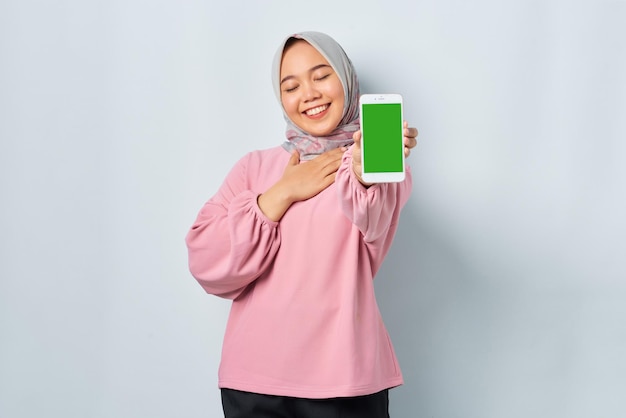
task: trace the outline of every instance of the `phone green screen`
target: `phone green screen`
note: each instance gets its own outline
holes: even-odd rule
[[[362,104],[363,151],[363,168],[365,173],[380,173],[403,172],[402,115],[401,103],[379,103],[377,104]]]

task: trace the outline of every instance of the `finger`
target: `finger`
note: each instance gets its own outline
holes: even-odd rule
[[[288,165],[298,165],[300,160],[299,153],[296,149],[291,155],[290,159],[289,160]]]
[[[355,143],[359,143],[362,135],[360,130],[356,130],[353,135],[353,139]]]
[[[415,138],[411,137],[406,137],[405,135],[404,140],[404,145],[409,148],[414,148],[417,144],[417,142]]]
[[[344,152],[342,147],[327,151],[313,159],[310,164],[311,168],[316,167],[320,171],[322,175],[326,175],[337,170],[341,163],[343,158]]]
[[[324,178],[324,188],[325,188],[331,185],[335,181],[336,177],[336,171],[334,171]]]
[[[403,131],[404,136],[414,138],[418,136],[418,131],[416,128],[410,127],[412,128],[405,127],[405,128]]]
[[[341,164],[342,160],[342,155],[337,155],[339,156],[329,156],[328,160],[323,161],[323,165],[321,167],[323,170],[325,174],[332,172],[337,170]]]
[[[344,153],[340,152],[341,153],[333,153],[332,157],[328,162],[327,166],[331,166],[333,170],[337,170],[341,163],[342,162]]]
[[[343,157],[343,155],[347,149],[347,147],[339,147],[341,148],[336,148],[325,152],[315,158],[314,160],[323,165],[326,165],[335,161],[340,161]]]

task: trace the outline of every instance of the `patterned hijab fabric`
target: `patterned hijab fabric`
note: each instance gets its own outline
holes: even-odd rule
[[[301,160],[309,160],[325,152],[339,147],[351,145],[353,133],[359,129],[359,109],[358,105],[359,91],[358,79],[352,63],[340,45],[328,35],[318,32],[303,32],[289,36],[283,41],[274,58],[272,69],[272,77],[274,92],[281,103],[280,77],[280,69],[285,46],[288,40],[293,38],[304,40],[320,52],[323,57],[327,60],[340,79],[343,87],[345,99],[342,119],[336,129],[327,136],[321,137],[313,136],[301,129],[291,121],[283,109],[284,118],[287,123],[286,132],[287,141],[281,145],[289,152],[299,151]]]

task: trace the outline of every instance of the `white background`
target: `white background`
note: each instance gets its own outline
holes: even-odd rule
[[[282,114],[271,89],[270,68],[275,48],[286,35],[301,30],[326,31],[343,45],[357,68],[364,92],[399,92],[405,97],[405,117],[420,130],[419,145],[409,160],[414,172],[414,189],[393,248],[376,282],[380,306],[396,347],[407,384],[390,392],[393,417],[497,418],[536,417],[624,417],[626,413],[626,268],[624,260],[626,231],[626,1],[610,1],[335,1],[53,1],[8,0],[0,3],[0,416],[4,418],[49,417],[216,417],[221,415],[216,376],[228,302],[205,294],[187,271],[184,237],[202,204],[213,194],[234,162],[249,150],[274,146],[284,141]]]

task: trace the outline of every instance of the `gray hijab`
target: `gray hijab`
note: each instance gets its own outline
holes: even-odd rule
[[[342,118],[336,129],[327,136],[321,137],[313,136],[302,130],[291,121],[283,109],[284,118],[287,124],[286,131],[287,141],[281,145],[288,151],[292,152],[297,149],[299,151],[301,160],[308,160],[329,150],[352,144],[352,134],[359,129],[359,110],[358,106],[359,88],[357,76],[352,63],[340,45],[331,37],[323,33],[310,31],[290,35],[282,42],[275,55],[272,67],[272,80],[275,94],[281,104],[280,75],[280,69],[285,46],[288,40],[292,38],[305,40],[318,51],[329,63],[340,79],[343,87],[345,99]]]

